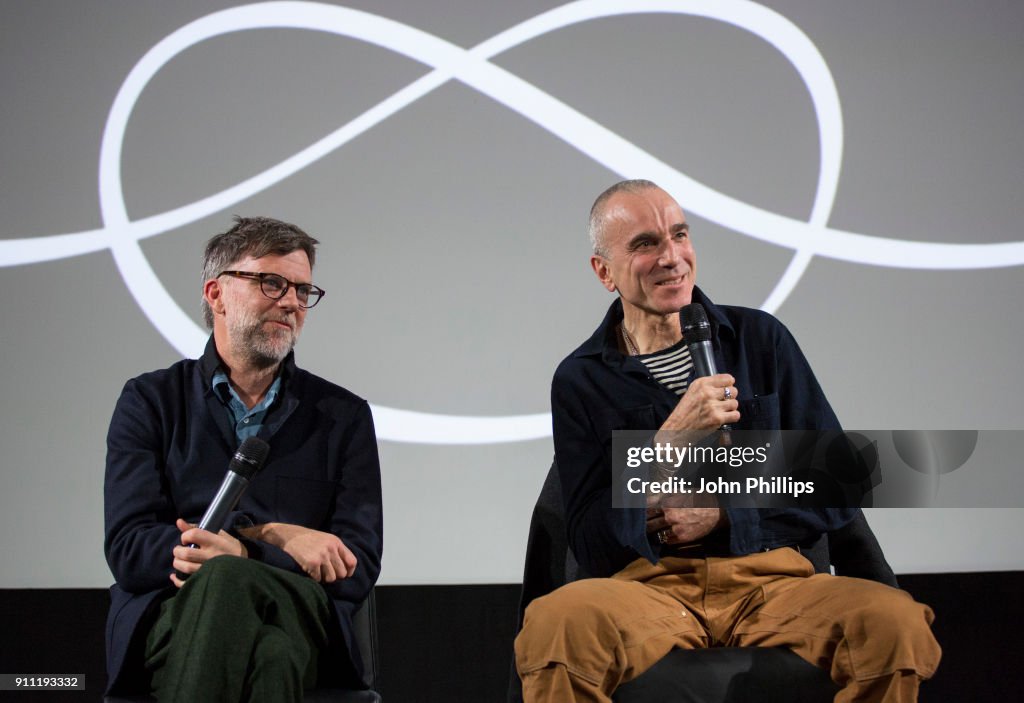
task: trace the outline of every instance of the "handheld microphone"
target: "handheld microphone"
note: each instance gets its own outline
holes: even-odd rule
[[[262,467],[266,460],[269,452],[269,445],[264,441],[256,437],[251,437],[244,440],[230,461],[227,473],[216,495],[198,524],[198,528],[217,533],[222,529],[229,514],[233,509],[255,475]],[[193,548],[197,545],[189,545]]]
[[[711,328],[704,307],[699,303],[691,303],[681,308],[679,314],[682,333],[690,354],[694,369],[694,378],[698,378],[718,374],[711,342]],[[720,439],[723,445],[731,444],[730,432],[731,428],[725,423],[721,428],[721,434]]]

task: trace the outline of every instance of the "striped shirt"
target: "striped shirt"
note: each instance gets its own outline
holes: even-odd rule
[[[681,341],[673,346],[651,354],[636,356],[645,365],[657,381],[680,396],[684,394],[687,389],[693,366],[690,354],[685,341]]]

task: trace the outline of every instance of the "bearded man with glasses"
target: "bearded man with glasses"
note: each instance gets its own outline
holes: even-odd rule
[[[379,462],[372,419],[367,401],[296,366],[293,351],[308,312],[326,293],[311,281],[317,241],[294,225],[263,217],[236,219],[235,227],[212,238],[206,248],[203,270],[203,316],[212,333],[203,356],[128,381],[117,404],[109,430],[105,482],[105,555],[115,578],[107,629],[108,693],[154,692],[160,700],[301,700],[303,689],[319,685],[361,687],[362,668],[352,635],[352,617],[378,578],[382,549],[382,518]],[[214,533],[195,526],[214,497],[237,446],[249,437],[259,437],[271,446],[264,469],[254,477],[221,531]]]

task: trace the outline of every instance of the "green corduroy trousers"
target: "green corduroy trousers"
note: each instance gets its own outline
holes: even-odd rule
[[[146,645],[146,667],[153,673],[152,688],[157,700],[178,703],[261,701],[282,703],[302,701],[302,690],[316,685],[318,656],[328,643],[327,627],[331,617],[329,601],[322,587],[311,579],[249,559],[221,555],[204,564],[173,597],[162,604],[158,618],[149,632]]]

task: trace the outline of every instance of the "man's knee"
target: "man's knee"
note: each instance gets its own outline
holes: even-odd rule
[[[570,583],[545,596],[535,599],[526,610],[523,628],[515,641],[517,666],[522,674],[555,663],[566,665],[586,656],[586,652],[598,647],[612,656],[615,650],[622,647],[612,617],[608,612],[608,594],[601,583],[607,579],[590,579]]]
[[[208,587],[225,584],[237,588],[259,577],[263,565],[258,562],[237,556],[221,555],[204,562],[200,568],[186,581],[186,585],[199,583],[204,584]]]
[[[615,579],[587,579],[568,584],[548,595],[535,600],[526,611],[523,630],[516,640],[517,665],[522,673],[554,663],[566,664],[574,675],[584,676],[594,681],[604,681],[609,671],[621,673],[630,667],[642,671],[675,646],[701,647],[706,641],[706,634],[692,615],[673,599],[643,584]]]
[[[204,563],[199,570],[189,577],[179,594],[187,599],[198,598],[207,603],[222,603],[227,610],[233,610],[244,602],[263,602],[268,596],[268,585],[266,579],[266,566],[258,562],[240,557],[220,555]],[[216,607],[210,610],[216,611]]]
[[[256,562],[237,556],[221,555],[212,558],[202,564],[198,571],[189,578],[201,576],[205,579],[224,578],[238,578],[249,572],[251,565]]]
[[[604,579],[590,579],[570,583],[545,596],[535,599],[526,610],[523,629],[519,636],[524,642],[534,640],[547,642],[554,638],[561,638],[582,632],[595,633],[614,628],[613,619],[608,611],[614,604],[608,600],[609,595],[600,583]]]
[[[870,637],[883,636],[887,639],[897,641],[918,636],[925,632],[930,635],[930,626],[934,619],[931,608],[914,600],[908,593],[897,589],[879,589],[879,593],[863,603],[859,609],[865,636]]]

